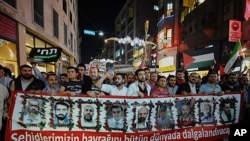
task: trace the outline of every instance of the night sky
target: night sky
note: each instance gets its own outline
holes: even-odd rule
[[[101,51],[101,47],[102,47],[105,36],[104,37],[85,35],[83,35],[83,30],[85,29],[97,31],[102,31],[106,33],[106,37],[110,37],[112,33],[114,33],[115,28],[114,21],[120,10],[125,3],[127,1],[125,0],[79,0],[79,30],[81,31],[82,37],[82,42],[80,48],[81,46],[82,51],[80,59],[81,63],[89,64],[91,57],[96,57]]]

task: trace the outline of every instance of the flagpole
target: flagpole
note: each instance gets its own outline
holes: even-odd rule
[[[238,40],[240,47],[240,51],[242,54],[242,48],[240,38],[239,41]],[[243,59],[240,64],[240,74],[241,76],[242,67]],[[244,57],[243,58],[244,60]]]
[[[243,71],[242,69],[243,62],[245,64],[243,65],[246,66],[245,59],[245,55],[243,51],[242,50],[242,46],[240,41],[239,39],[240,48],[243,59],[241,62],[240,69],[240,75],[241,75],[246,71],[245,68],[244,66],[244,69]]]

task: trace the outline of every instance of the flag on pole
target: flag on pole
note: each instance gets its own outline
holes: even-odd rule
[[[250,16],[250,0],[246,0],[246,2],[245,6],[246,4],[245,8],[244,17],[247,22]]]
[[[202,52],[204,53],[198,53],[200,54],[196,53],[199,55],[192,56],[184,54],[183,55],[183,65],[185,69],[193,69],[198,68],[209,67],[215,64],[215,62],[214,53],[206,53]]]
[[[188,54],[183,53],[183,63],[184,69],[187,69],[196,59],[191,56],[187,55]]]
[[[241,51],[240,52],[241,47],[240,42],[239,40],[235,45],[235,46],[232,53],[231,54],[229,59],[228,62],[227,62],[225,67],[224,70],[225,73],[228,73],[234,68],[235,64],[239,58]]]

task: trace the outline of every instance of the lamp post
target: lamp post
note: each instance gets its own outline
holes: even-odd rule
[[[147,59],[147,53],[146,49],[147,45],[147,37],[149,25],[149,21],[147,20],[146,20],[144,28],[145,28],[145,42],[144,55],[145,58],[143,59]]]

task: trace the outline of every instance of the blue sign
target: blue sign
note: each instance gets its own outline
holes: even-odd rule
[[[88,30],[84,30],[84,34],[94,36],[96,35],[96,31]]]

